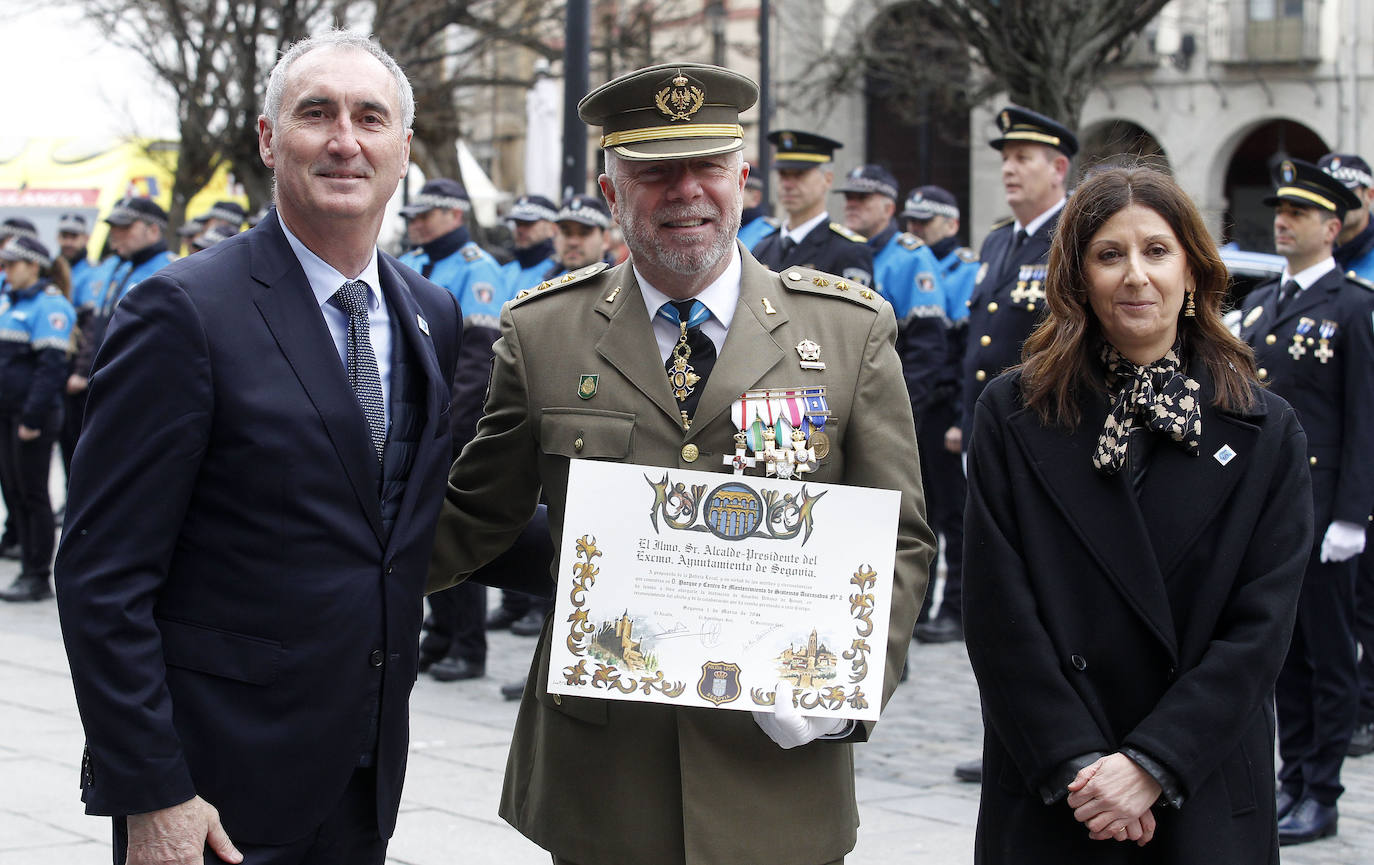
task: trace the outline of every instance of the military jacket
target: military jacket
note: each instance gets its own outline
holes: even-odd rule
[[[751,250],[758,261],[774,271],[781,271],[793,266],[800,266],[839,276],[852,283],[873,285],[873,254],[864,237],[851,231],[841,224],[823,220],[786,254],[783,253],[781,228],[776,229],[759,240]]]
[[[963,427],[969,430],[974,406],[985,385],[1006,369],[1019,363],[1022,344],[1046,313],[1044,285],[1051,239],[1062,209],[1043,224],[1013,252],[1015,226],[1010,220],[991,232],[983,243],[969,306],[967,341],[963,361]]]
[[[1319,540],[1333,519],[1365,525],[1374,505],[1374,370],[1374,294],[1368,283],[1353,280],[1334,268],[1285,304],[1282,314],[1275,314],[1280,280],[1267,281],[1247,295],[1243,308],[1240,337],[1254,348],[1259,378],[1294,407],[1307,437],[1308,459],[1312,473],[1316,535]]]

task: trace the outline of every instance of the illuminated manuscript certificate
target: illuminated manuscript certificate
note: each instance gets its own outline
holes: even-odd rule
[[[876,721],[881,704],[900,492],[809,482],[581,460],[571,461],[548,685],[550,693],[721,709],[771,711],[777,683],[791,682],[803,714]]]

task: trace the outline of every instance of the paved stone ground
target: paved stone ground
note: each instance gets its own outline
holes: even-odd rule
[[[980,739],[976,689],[962,644],[912,647],[911,677],[890,704],[873,741],[856,749],[861,822],[858,846],[846,861],[855,865],[952,865],[971,862],[978,789],[951,777],[953,764],[976,755]],[[412,754],[402,813],[388,861],[399,865],[547,865],[549,857],[497,818],[496,807],[516,704],[502,701],[498,685],[523,674],[534,640],[493,633],[487,679],[443,685],[422,676],[413,696]],[[77,771],[82,739],[53,603],[0,606],[0,865],[106,865],[109,861],[107,820],[84,816],[78,797]],[[1374,861],[1374,758],[1348,762],[1339,838],[1284,850],[1284,865],[1353,865]],[[0,580],[7,584],[14,574],[13,562],[0,565]]]

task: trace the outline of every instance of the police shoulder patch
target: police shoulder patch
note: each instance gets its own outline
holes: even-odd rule
[[[874,288],[827,273],[802,266],[792,266],[778,274],[779,280],[787,290],[847,299],[862,306],[872,309],[878,309],[885,301]]]
[[[1367,290],[1374,291],[1374,283],[1367,279],[1358,275],[1353,271],[1346,273],[1346,280],[1351,283],[1359,286]]]
[[[539,283],[533,287],[520,291],[511,302],[513,305],[526,302],[533,298],[554,293],[554,290],[586,283],[589,278],[600,274],[608,269],[609,265],[604,262],[598,262],[591,265]]]
[[[470,242],[463,246],[460,250],[465,261],[470,262],[476,261],[482,258],[482,250],[474,243]]]
[[[901,246],[909,250],[915,250],[925,245],[922,239],[908,232],[904,232],[898,235],[898,241]]]
[[[64,296],[61,290],[56,286],[50,283],[44,289],[44,293],[49,296]]]
[[[866,243],[867,239],[866,237],[851,230],[847,227],[840,223],[834,222],[829,222],[829,229],[853,242],[860,243]]]
[[[990,230],[996,230],[1013,224],[1015,220],[1013,216],[1009,216],[996,221],[990,226]]]
[[[974,263],[979,261],[979,256],[975,251],[968,247],[961,247],[956,250],[956,255],[963,261],[967,263]]]

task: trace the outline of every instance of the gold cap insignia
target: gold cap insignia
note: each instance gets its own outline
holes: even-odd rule
[[[1293,182],[1295,175],[1295,167],[1291,161],[1285,160],[1281,166],[1281,177],[1285,183],[1289,183]]]
[[[1011,125],[1009,113],[1005,110],[1001,112],[999,119],[999,124],[1003,131],[1007,130]]]
[[[703,88],[691,84],[687,77],[680,73],[671,80],[672,81],[655,95],[655,105],[670,121],[687,120],[701,108],[704,103],[705,95]]]

